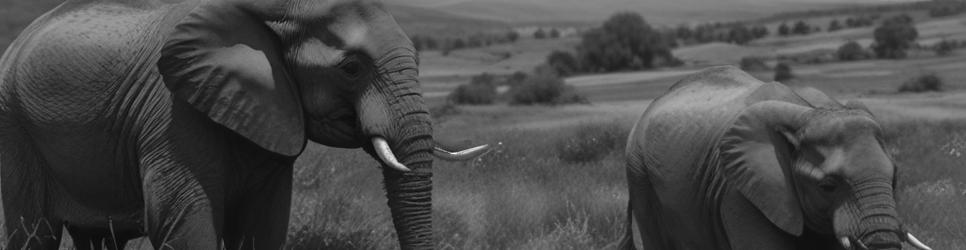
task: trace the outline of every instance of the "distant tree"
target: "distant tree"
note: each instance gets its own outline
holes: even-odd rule
[[[778,28],[778,34],[781,36],[786,36],[790,35],[790,29],[786,22],[785,24],[784,22],[780,24]]]
[[[810,26],[806,23],[804,21],[800,20],[793,25],[795,26],[791,29],[793,34],[801,35],[805,35],[810,34],[812,30]]]
[[[775,71],[774,80],[780,82],[786,81],[794,78],[791,68],[788,64],[787,64],[783,62],[782,63],[778,63],[775,68]]]
[[[577,60],[571,53],[563,51],[555,50],[548,56],[546,60],[548,65],[554,70],[556,74],[562,77],[570,76],[576,73],[579,68],[579,65]]]
[[[675,35],[678,39],[686,41],[692,38],[693,34],[692,30],[689,26],[685,24],[680,24],[675,30]]]
[[[854,17],[850,17],[846,19],[845,23],[847,28],[853,28],[858,27],[857,22]]]
[[[752,27],[752,31],[754,38],[758,39],[766,37],[769,33],[768,28],[762,25],[758,25],[753,28]]]
[[[520,35],[519,33],[513,30],[509,31],[508,31],[505,36],[508,41],[512,43],[512,42],[516,42],[519,39]]]
[[[889,19],[883,22],[884,23],[874,30],[874,36],[875,42],[872,47],[878,58],[897,59],[906,57],[906,50],[911,47],[913,43],[918,37],[918,32],[913,23],[912,18],[907,15],[901,15]]]
[[[561,36],[561,34],[559,30],[555,28],[552,28],[549,33],[549,38],[560,38]]]
[[[850,61],[864,59],[866,56],[866,52],[860,44],[855,41],[849,41],[838,48],[837,52],[836,54],[839,60],[844,61]]]
[[[830,23],[827,29],[829,31],[827,32],[832,32],[840,30],[843,28],[840,23],[838,19],[833,19]]]
[[[548,35],[546,31],[545,32],[542,28],[538,28],[534,33],[534,38],[539,39],[543,39],[547,38]]]
[[[935,52],[937,56],[946,56],[950,55],[957,45],[957,42],[950,40],[944,39],[939,42],[935,44],[933,49]]]
[[[622,12],[612,16],[600,27],[586,32],[577,48],[580,63],[587,71],[596,72],[610,72],[614,71],[646,69],[654,67],[655,60],[660,58],[667,62],[674,61],[668,45],[660,32],[655,31],[639,14],[632,12]]]
[[[745,44],[754,39],[754,35],[751,30],[749,30],[745,25],[739,24],[734,26],[729,30],[728,35],[727,41],[733,43],[741,45]]]
[[[450,48],[457,50],[462,49],[466,47],[466,45],[465,41],[461,38],[456,38],[451,41],[451,45]]]
[[[422,39],[423,47],[427,50],[435,50],[439,49],[439,44],[437,40],[433,37],[426,36],[422,36],[421,39]]]

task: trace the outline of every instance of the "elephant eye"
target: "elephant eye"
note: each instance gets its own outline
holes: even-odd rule
[[[834,179],[836,178],[827,177],[819,181],[818,186],[822,191],[828,193],[832,193],[836,191],[838,186],[838,182]]]
[[[364,70],[362,63],[357,59],[352,58],[348,58],[340,64],[339,68],[347,77],[351,79],[355,79],[359,78]]]

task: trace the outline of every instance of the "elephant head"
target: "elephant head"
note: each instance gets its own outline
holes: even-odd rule
[[[847,249],[901,249],[901,242],[906,241],[922,249],[929,249],[909,233],[903,231],[897,215],[894,194],[896,166],[885,151],[879,138],[880,127],[871,114],[860,105],[826,105],[822,108],[813,108],[780,101],[764,101],[748,106],[724,135],[721,145],[724,172],[731,184],[766,217],[779,228],[792,235],[801,235],[805,229],[819,234],[834,236]]]
[[[213,0],[203,2],[179,20],[163,45],[157,65],[167,87],[177,99],[185,101],[214,121],[232,130],[267,150],[284,156],[297,156],[302,152],[307,139],[332,147],[361,148],[382,162],[384,182],[395,226],[401,246],[405,249],[431,247],[431,177],[432,155],[453,160],[472,158],[486,151],[484,146],[458,152],[442,150],[433,139],[430,118],[421,96],[418,78],[418,59],[411,41],[379,1],[365,0],[329,0],[309,1],[287,0]]]

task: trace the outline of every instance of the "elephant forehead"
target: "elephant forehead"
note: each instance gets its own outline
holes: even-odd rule
[[[840,145],[856,140],[856,137],[875,135],[880,129],[878,123],[867,116],[850,114],[826,114],[810,117],[809,120],[802,129],[801,136],[805,143]]]

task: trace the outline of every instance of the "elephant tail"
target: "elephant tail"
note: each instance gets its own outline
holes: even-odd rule
[[[634,243],[633,232],[633,220],[632,203],[629,198],[626,212],[627,216],[626,217],[625,232],[623,237],[619,244],[618,249],[627,250],[637,250]]]

